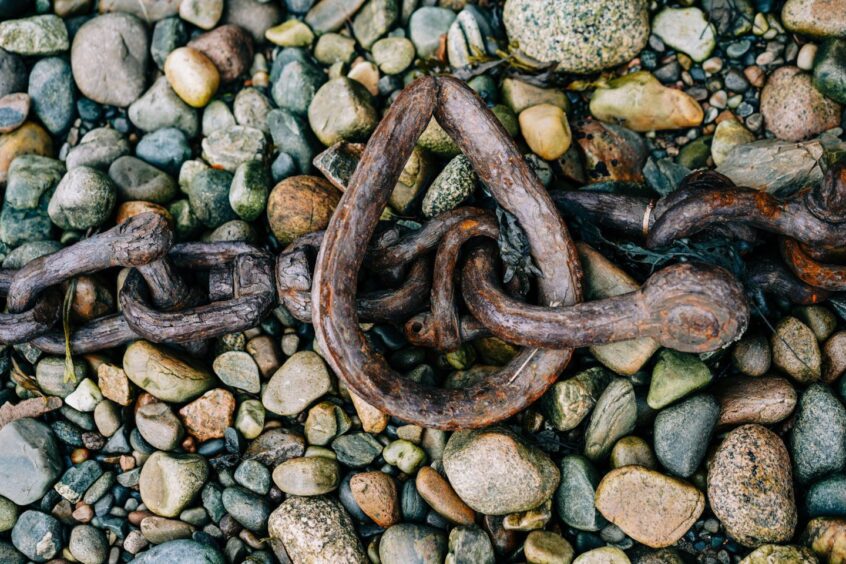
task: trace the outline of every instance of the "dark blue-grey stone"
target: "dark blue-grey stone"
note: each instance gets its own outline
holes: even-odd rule
[[[21,57],[16,54],[12,53],[0,48],[0,97],[13,93],[26,91],[28,77],[25,66]]]
[[[279,108],[287,109],[296,114],[302,116],[306,115],[309,106],[317,91],[327,80],[326,74],[318,67],[298,61],[292,61],[284,67],[272,87],[272,97]]]
[[[232,173],[226,171],[208,168],[199,172],[192,178],[187,190],[192,211],[196,216],[206,227],[215,228],[226,222],[238,218],[229,203],[229,192],[233,177]]]
[[[32,0],[0,0],[0,20],[12,18],[19,16],[31,8],[33,4]]]
[[[225,488],[222,495],[222,502],[227,512],[239,523],[246,528],[254,532],[260,533],[266,531],[267,521],[271,510],[266,498],[239,486]]]
[[[187,29],[183,21],[177,17],[170,17],[157,22],[153,31],[150,50],[153,60],[158,67],[163,70],[165,61],[169,53],[177,48],[186,44],[189,39]]]
[[[661,410],[655,418],[654,427],[654,447],[656,456],[662,465],[673,474],[686,478],[692,475],[703,461],[713,432],[720,414],[719,404],[712,395],[700,394]]]
[[[201,494],[202,504],[211,519],[214,523],[218,523],[226,513],[222,500],[222,492],[220,487],[216,484],[209,482],[203,488]]]
[[[284,179],[297,174],[298,167],[292,156],[285,152],[280,152],[271,165],[271,175],[274,183],[277,183]]]
[[[0,562],[7,564],[26,564],[27,560],[25,556],[16,550],[13,545],[7,542],[0,541]]]
[[[38,511],[26,511],[20,516],[11,533],[11,539],[14,546],[29,559],[35,562],[45,562],[51,559],[61,551],[63,542],[62,537],[62,527],[58,520],[51,516]]]
[[[131,452],[131,448],[127,439],[125,426],[121,426],[109,439],[103,448],[101,452],[105,454],[126,454]]]
[[[336,454],[338,462],[347,466],[354,468],[361,468],[370,464],[381,454],[383,447],[381,443],[371,435],[367,433],[353,433],[338,437],[332,441],[331,448]]]
[[[403,484],[400,496],[401,507],[401,511],[404,521],[418,522],[421,523],[425,521],[428,510],[428,506],[419,493],[413,480],[406,480]]]
[[[23,418],[7,424],[0,431],[0,494],[18,505],[27,505],[38,500],[46,493],[61,474],[63,467],[63,461],[53,434],[48,426],[31,418]]]
[[[78,502],[86,492],[103,473],[103,471],[99,464],[94,460],[87,460],[75,466],[70,467],[58,482],[54,485],[54,489],[66,499],[72,503]]]
[[[443,562],[447,554],[447,538],[445,532],[426,525],[402,523],[391,527],[382,536],[379,545],[379,554],[382,564],[429,564]]]
[[[140,140],[136,147],[136,156],[141,159],[173,175],[177,175],[182,164],[193,155],[184,132],[175,128],[162,128],[146,135]]]
[[[275,83],[285,67],[290,63],[295,61],[314,66],[318,66],[315,60],[307,49],[296,47],[290,47],[281,50],[275,58],[271,67],[270,78],[271,84]]]
[[[807,516],[811,518],[824,516],[829,517],[846,517],[846,474],[837,474],[824,479],[811,485],[808,489],[805,498],[805,505]]]
[[[267,119],[269,130],[277,150],[288,154],[294,159],[301,174],[308,174],[312,167],[312,163],[315,153],[315,140],[308,124],[302,119],[289,110],[285,109],[277,109],[269,112]]]
[[[843,471],[846,466],[846,409],[825,384],[813,383],[802,393],[795,412],[795,423],[789,442],[789,448],[793,462],[795,479],[800,483],[810,483],[828,475]]]
[[[594,500],[596,488],[600,479],[599,473],[586,457],[578,455],[566,455],[561,462],[561,480],[555,495],[555,503],[558,514],[566,524],[578,530],[591,531],[597,531],[608,524],[595,508]]]
[[[40,60],[34,65],[30,74],[28,92],[31,98],[33,109],[48,131],[56,135],[63,133],[69,128],[75,116],[75,88],[70,65],[65,59],[58,57],[49,57]]]
[[[219,551],[211,546],[197,542],[193,540],[182,539],[168,542],[158,545],[138,555],[134,561],[135,564],[226,564],[224,557]]]

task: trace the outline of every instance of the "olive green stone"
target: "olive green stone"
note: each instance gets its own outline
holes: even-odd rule
[[[199,221],[207,227],[215,228],[237,217],[229,203],[229,194],[233,179],[233,175],[227,171],[209,168],[201,171],[193,177],[187,190],[192,211]]]
[[[650,407],[657,410],[662,408],[709,384],[712,378],[710,370],[697,356],[670,350],[663,350],[653,370],[647,402]]]
[[[355,54],[355,47],[356,43],[354,39],[337,33],[328,33],[320,36],[314,50],[314,56],[320,63],[330,66],[336,63],[341,63],[348,64],[352,59]]]
[[[10,52],[28,56],[41,56],[55,54],[69,50],[69,42],[68,33],[63,20],[56,15],[50,14],[18,19],[13,19],[0,22],[0,47]]]
[[[245,221],[253,221],[264,212],[269,190],[270,179],[267,169],[261,161],[249,161],[242,164],[237,168],[229,190],[229,204],[233,211]]]
[[[403,37],[389,37],[378,41],[372,47],[371,52],[375,62],[383,73],[388,74],[396,74],[400,73],[410,66],[414,60],[415,54],[414,44],[409,40]]]
[[[110,216],[116,202],[116,187],[110,178],[98,170],[85,166],[80,166],[69,171],[59,183],[50,201],[48,208],[48,213],[52,221],[62,229],[86,230],[104,223]]]
[[[594,367],[580,373],[573,377],[555,383],[544,396],[541,403],[542,408],[550,423],[559,431],[568,431],[577,427],[592,409],[601,393],[611,380],[611,375],[604,369],[600,367]]]
[[[309,410],[305,425],[305,434],[309,444],[321,446],[328,444],[337,436],[341,435],[351,428],[352,423],[350,418],[341,407],[328,401],[324,401],[314,406]]]
[[[399,7],[396,0],[369,0],[356,15],[352,23],[352,30],[361,47],[369,50],[378,39],[389,31],[399,16]]]
[[[452,139],[440,125],[434,117],[433,117],[419,138],[417,142],[419,146],[441,157],[453,157],[459,154],[461,151]]]
[[[216,379],[211,374],[191,361],[165,349],[144,341],[136,341],[127,347],[123,359],[123,367],[127,376],[133,383],[162,401],[179,403],[191,400],[213,387]]]
[[[192,501],[202,488],[208,477],[208,466],[203,456],[191,454],[171,454],[158,451],[150,456],[142,467],[139,485],[141,499],[150,511],[164,517],[176,517]]]
[[[275,468],[271,477],[278,488],[289,495],[310,496],[326,494],[337,489],[340,482],[340,471],[338,463],[334,460],[320,456],[293,458],[284,462]]]

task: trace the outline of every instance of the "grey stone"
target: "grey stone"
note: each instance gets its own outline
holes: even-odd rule
[[[391,527],[383,534],[379,544],[379,556],[382,564],[439,564],[443,562],[447,553],[448,545],[445,533],[431,526],[407,523],[402,523]]]
[[[60,552],[63,544],[62,537],[62,527],[58,520],[51,516],[38,511],[26,511],[21,515],[11,533],[11,541],[17,549],[31,560],[37,562],[45,562],[51,559]]]
[[[607,524],[605,520],[595,507],[594,501],[596,490],[600,480],[600,475],[590,461],[582,455],[565,455],[561,461],[561,481],[555,495],[555,503],[558,514],[566,524],[576,529],[586,531],[598,531]]]
[[[101,172],[93,168],[85,166],[78,166],[68,172],[56,188],[48,207],[48,213],[52,221],[62,229],[69,229],[84,230],[101,225],[109,218],[116,202],[116,188],[110,178]]]
[[[495,564],[495,553],[489,537],[484,531],[475,526],[459,526],[452,529],[449,534],[447,562],[454,564]]]
[[[699,394],[658,412],[654,425],[654,449],[659,462],[673,474],[686,478],[692,475],[703,461],[720,412],[720,406],[713,396],[706,394]]]
[[[635,427],[637,415],[637,408],[634,389],[629,379],[615,378],[605,389],[597,401],[585,433],[585,455],[590,459],[596,461],[604,459],[610,452],[615,442],[620,438],[630,433]]]
[[[129,156],[122,156],[115,160],[108,169],[109,176],[116,185],[118,198],[123,201],[132,200],[142,200],[161,204],[165,204],[174,198],[178,191],[177,183],[171,176],[151,165],[135,157]]]
[[[171,127],[180,129],[190,138],[195,137],[199,130],[199,119],[197,110],[185,103],[171,88],[166,77],[162,76],[140,97],[131,104],[128,109],[128,117],[135,126],[144,131],[148,132]]]
[[[292,61],[283,67],[278,77],[273,81],[272,94],[274,100],[279,108],[286,109],[298,115],[305,116],[316,93],[328,79],[322,69],[308,62]]]
[[[846,466],[846,408],[824,384],[815,383],[810,385],[802,394],[796,409],[794,426],[789,441],[789,446],[794,469],[795,478],[799,483],[806,484],[831,474],[842,471]]]
[[[21,506],[27,505],[41,498],[59,477],[63,468],[62,458],[53,434],[47,426],[33,419],[23,418],[12,422],[0,429],[0,494]]]
[[[236,219],[236,215],[229,203],[229,193],[233,175],[225,170],[207,169],[200,172],[192,179],[188,189],[189,200],[191,204],[191,208],[195,215],[206,227],[215,228],[230,220]]]
[[[109,546],[108,542],[104,533],[95,527],[86,525],[80,525],[73,528],[71,532],[68,547],[71,554],[75,559],[83,564],[100,564],[106,561],[108,556]]]
[[[438,49],[441,35],[447,34],[451,25],[456,17],[455,12],[446,8],[426,6],[418,9],[414,12],[409,20],[409,37],[415,47],[418,56],[423,59],[431,58]]]
[[[68,153],[65,164],[68,170],[81,166],[89,166],[103,171],[107,170],[111,163],[119,157],[128,154],[130,150],[129,143],[118,131],[105,127],[92,129],[83,137],[79,144]]]
[[[225,488],[222,494],[222,502],[227,512],[239,523],[246,528],[257,533],[265,532],[267,522],[271,509],[266,498],[239,486]]]
[[[268,113],[268,125],[275,147],[280,153],[280,160],[282,154],[286,154],[296,165],[298,171],[302,174],[308,174],[311,170],[315,151],[314,146],[317,142],[313,140],[312,132],[304,121],[288,110],[277,109]]]
[[[28,92],[32,100],[33,109],[48,131],[56,135],[66,132],[70,126],[75,116],[74,84],[70,66],[64,58],[51,57],[40,60],[34,65],[30,74]]]
[[[308,108],[308,117],[310,125],[319,140],[325,145],[329,146],[339,141],[365,141],[377,125],[378,116],[373,105],[373,98],[362,84],[346,77],[334,79],[321,86]]]
[[[137,556],[133,562],[137,564],[155,564],[183,562],[195,562],[199,564],[227,564],[223,554],[210,545],[187,539],[180,539],[160,544]]]
[[[4,49],[0,48],[0,96],[5,96],[12,93],[21,92],[25,92],[27,88],[27,79],[28,77],[25,66],[21,57]]]

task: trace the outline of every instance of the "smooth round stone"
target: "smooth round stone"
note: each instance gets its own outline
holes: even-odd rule
[[[786,378],[771,377],[749,378],[743,377],[721,380],[715,392],[716,397],[720,404],[720,417],[717,426],[727,426],[754,423],[767,425],[779,422],[787,418],[793,411],[797,402],[797,392]]]
[[[309,411],[304,427],[308,442],[312,445],[323,446],[329,443],[333,439],[349,430],[352,424],[350,418],[340,406],[328,401],[324,401],[312,407]]]
[[[279,2],[260,2],[256,0],[226,0],[223,19],[224,24],[233,24],[247,31],[255,43],[259,44],[263,43],[265,34],[268,29],[278,24],[283,19],[283,10]]]
[[[763,335],[757,334],[746,336],[735,345],[732,351],[732,358],[737,369],[745,375],[754,377],[766,374],[770,368],[772,359],[769,344],[766,338]]]
[[[576,559],[572,561],[572,564],[629,564],[630,560],[622,550],[616,547],[606,546],[607,547],[596,548],[580,554]]]
[[[136,341],[127,347],[123,359],[123,367],[127,376],[133,383],[162,401],[181,403],[195,398],[212,387],[215,381],[212,375],[192,361],[145,341]]]
[[[443,463],[448,480],[461,499],[477,512],[489,515],[503,515],[534,509],[552,497],[560,479],[559,471],[545,453],[526,443],[516,434],[503,428],[496,428],[474,431],[458,431],[451,436],[443,453]]]
[[[270,507],[266,499],[244,488],[236,487],[228,487],[223,491],[222,500],[225,509],[236,521],[249,530],[256,532],[264,532],[270,512]]]
[[[356,43],[354,38],[335,33],[327,33],[320,36],[317,43],[314,48],[314,56],[317,61],[325,65],[330,66],[337,63],[349,64],[356,53],[355,48]]]
[[[821,342],[825,341],[837,330],[838,320],[834,313],[825,307],[821,306],[804,306],[796,309],[793,313],[812,330],[817,339]]]
[[[235,117],[225,102],[218,100],[214,100],[207,105],[203,111],[202,122],[202,132],[205,137],[216,131],[220,130],[224,130],[236,125]]]
[[[233,112],[238,124],[258,129],[265,133],[269,133],[269,128],[267,124],[267,116],[272,108],[269,98],[256,88],[249,87],[238,92],[233,103]]]
[[[149,444],[157,449],[167,451],[172,450],[180,444],[184,436],[184,429],[181,422],[165,402],[153,402],[144,405],[137,409],[135,416],[136,426],[141,435]]]
[[[653,409],[660,409],[684,397],[690,393],[706,386],[710,383],[712,376],[708,367],[694,355],[678,352],[667,349],[661,352],[658,362],[653,369],[647,401],[648,405]]]
[[[287,498],[271,515],[268,522],[268,529],[271,537],[282,542],[289,557],[295,562],[348,562],[354,564],[364,564],[368,561],[357,535],[351,517],[335,498],[321,496],[309,497],[293,497]]]
[[[100,564],[107,561],[109,545],[104,533],[98,529],[94,527],[86,525],[81,525],[73,528],[71,532],[68,547],[71,554],[75,559],[83,564]]]
[[[810,560],[802,560],[802,562],[836,562],[841,560],[844,554],[843,543],[846,538],[846,524],[843,519],[821,517],[810,520],[802,539],[814,553]]]
[[[28,75],[23,61],[20,56],[0,48],[0,96],[5,96],[12,93],[25,92],[27,88],[27,83]]]
[[[179,5],[179,16],[184,20],[204,30],[208,30],[213,29],[223,14],[224,0],[183,0]]]
[[[248,71],[253,61],[253,40],[245,26],[239,27],[239,25],[223,25],[203,34],[189,42],[188,46],[201,52],[212,61],[219,72],[221,81],[225,83],[233,81]],[[277,10],[274,3],[261,4],[250,0],[232,0],[224,4],[230,9],[239,4],[260,10],[268,9],[272,11]],[[245,12],[240,15],[247,17],[249,13]]]
[[[331,80],[319,88],[308,108],[308,119],[314,133],[324,145],[330,146],[339,141],[357,142],[366,140],[375,128],[379,119],[373,104],[372,97],[365,87],[356,81],[344,77]]]
[[[45,494],[62,473],[63,463],[55,438],[49,427],[33,419],[23,418],[7,424],[0,431],[0,495],[21,506],[35,502]]]
[[[29,111],[31,100],[28,94],[18,93],[16,94],[8,94],[0,99],[0,133],[8,133],[15,130],[24,123],[29,115]]]
[[[269,29],[265,33],[265,38],[273,44],[284,47],[308,47],[314,40],[314,34],[308,25],[296,19],[290,19],[285,22]]]
[[[846,477],[842,474],[836,474],[813,484],[809,487],[805,495],[805,510],[808,516],[812,518],[821,516],[838,517],[846,517]]]
[[[71,51],[71,63],[74,79],[80,91],[88,98],[102,104],[123,107],[128,106],[143,94],[146,84],[146,74],[149,56],[149,48],[147,31],[142,21],[129,14],[117,12],[98,16],[85,23],[75,34]]]
[[[552,564],[556,563],[569,564],[572,560],[574,556],[574,550],[571,544],[560,535],[549,531],[532,531],[527,535],[523,548],[524,554],[527,560],[531,564]]]
[[[396,483],[390,475],[378,471],[355,474],[349,481],[349,488],[356,505],[380,527],[387,528],[401,521],[399,498]]]
[[[171,454],[158,451],[150,456],[142,467],[139,482],[141,499],[150,511],[164,517],[177,517],[182,510],[186,508],[200,491],[208,477],[208,466],[203,456],[190,454]]]
[[[395,0],[369,0],[358,12],[352,21],[352,32],[362,47],[369,50],[376,41],[390,30],[399,15],[399,6]]]
[[[61,551],[62,545],[62,527],[59,521],[53,517],[42,512],[29,510],[23,513],[12,530],[11,537],[12,542],[17,549],[32,561],[37,562],[45,562],[51,559]]]
[[[319,34],[332,31],[336,31],[343,27],[346,21],[350,20],[361,7],[366,0],[322,0],[309,10],[305,18],[306,23]]]
[[[432,217],[453,209],[470,196],[475,190],[478,178],[468,158],[462,154],[452,159],[434,180],[427,191],[423,199],[421,209],[425,217]]]
[[[390,528],[382,535],[379,545],[379,558],[383,564],[439,564],[443,562],[447,554],[448,544],[446,535],[441,531],[430,526],[406,523],[401,523]]]
[[[474,511],[467,506],[458,496],[445,478],[440,475],[436,470],[430,467],[423,467],[418,472],[416,478],[416,487],[422,498],[439,514],[455,525],[473,525],[476,516]]]
[[[49,131],[57,135],[66,132],[75,116],[75,107],[73,77],[70,66],[64,58],[51,57],[40,60],[34,65],[30,74],[28,92],[31,99],[34,112]]]
[[[662,465],[673,474],[686,478],[692,475],[704,459],[710,439],[720,414],[720,406],[713,396],[706,394],[699,394],[658,412],[654,424],[654,446],[656,456]]]
[[[655,548],[673,545],[690,529],[702,513],[705,506],[705,497],[699,490],[685,482],[639,466],[627,466],[613,470],[605,475],[597,488],[596,497],[596,507],[604,517],[619,527],[624,533],[642,544]]]
[[[128,107],[128,116],[133,125],[144,131],[149,132],[164,128],[175,128],[180,129],[190,138],[195,137],[199,129],[199,118],[196,110],[184,102],[171,87],[166,77],[159,77],[144,94]]]
[[[260,379],[258,367],[252,357],[248,353],[240,351],[229,351],[216,357],[213,364],[213,370],[223,383],[234,388],[241,389],[249,393],[258,393],[260,390]]]
[[[657,468],[658,462],[649,444],[644,440],[639,437],[633,436],[624,437],[617,441],[612,450],[610,458],[611,467],[616,468],[632,465],[642,466],[653,470]]]
[[[629,379],[614,378],[599,397],[591,415],[585,434],[585,456],[594,461],[602,460],[609,454],[614,444],[618,439],[631,433],[635,427],[637,415],[637,406],[633,387]]]
[[[352,433],[354,434],[343,435],[332,441],[331,448],[336,454],[338,461],[346,466],[354,468],[358,468],[366,466],[372,463],[383,451],[383,447],[381,443],[368,433]]]
[[[284,65],[277,79],[273,81],[272,96],[278,107],[289,110],[295,114],[305,116],[317,92],[326,81],[326,76],[323,70],[309,62],[294,60]]]
[[[773,362],[775,366],[802,384],[806,384],[819,380],[821,376],[821,355],[818,342],[812,330],[806,325],[793,316],[784,318],[779,322],[771,339]]]
[[[289,495],[306,496],[313,496],[326,494],[337,489],[340,482],[339,464],[334,460],[320,456],[295,458],[285,461],[274,469],[272,476],[274,482],[278,488]]]
[[[796,410],[794,426],[789,442],[795,476],[798,483],[809,483],[827,475],[841,471],[846,467],[846,409],[827,387],[821,384],[812,384],[802,393]]]
[[[86,166],[80,166],[69,171],[57,186],[48,206],[48,213],[53,223],[63,229],[74,229],[82,231],[100,225],[109,219],[116,202],[116,189],[114,184],[108,176],[97,170]]]
[[[760,95],[760,108],[766,128],[778,138],[789,141],[799,141],[840,125],[841,106],[824,96],[814,87],[811,75],[791,66],[777,68],[770,76]]]
[[[190,538],[195,529],[192,525],[181,521],[154,516],[150,516],[143,519],[140,524],[140,530],[145,539],[152,544],[160,544],[179,539]]]
[[[98,403],[94,410],[94,418],[97,429],[103,436],[110,437],[120,428],[122,422],[120,409],[116,403],[107,399]]]
[[[724,162],[733,148],[739,145],[743,145],[755,141],[755,135],[747,129],[739,122],[732,120],[725,120],[717,125],[711,147],[711,155],[714,162],[718,166]]]
[[[116,186],[118,198],[123,201],[141,200],[154,203],[165,204],[175,197],[177,193],[177,185],[173,178],[155,167],[137,158],[128,155],[117,158],[109,167],[108,174]]]
[[[781,19],[785,27],[793,32],[819,37],[841,37],[846,35],[846,1],[842,0],[786,0],[781,13]]]
[[[792,539],[797,520],[789,455],[781,439],[774,433],[759,425],[744,425],[730,432],[718,447],[708,471],[708,495],[710,506],[730,536],[742,544],[755,547],[765,543],[780,543]]]
[[[136,557],[133,562],[137,564],[159,564],[165,562],[190,562],[195,561],[204,564],[223,564],[227,562],[223,555],[215,548],[207,544],[187,539],[180,539],[157,545]]]
[[[320,177],[310,176],[295,176],[283,180],[275,186],[268,197],[267,210],[268,221],[271,229],[280,243],[287,244],[306,234],[323,229],[327,226],[341,195],[336,188]]]
[[[665,44],[688,55],[696,62],[701,63],[710,56],[716,44],[716,30],[704,12],[697,8],[666,8],[656,15],[652,23],[652,33],[661,38]]]
[[[71,394],[74,390],[77,382],[85,378],[88,372],[87,365],[81,362],[73,362],[73,368],[75,381],[70,381],[65,378],[65,366],[64,359],[60,357],[44,357],[36,365],[35,377],[39,387],[44,393],[64,398]]]
[[[91,130],[82,138],[81,142],[67,154],[66,165],[68,170],[81,166],[89,166],[106,172],[114,160],[130,152],[130,147],[128,142],[121,133],[111,128],[103,127]]]
[[[604,518],[599,514],[594,505],[595,491],[600,479],[600,475],[587,458],[579,455],[565,455],[561,461],[561,480],[555,495],[555,503],[558,514],[564,523],[576,529],[586,531],[597,531],[606,525]]]
[[[295,415],[306,409],[308,405],[333,389],[333,381],[322,359],[316,353],[309,351],[302,351],[294,354],[273,374],[262,395],[262,403],[268,410],[281,415]],[[291,390],[297,390],[296,395],[290,394]]]
[[[545,160],[554,160],[562,156],[570,146],[572,137],[566,115],[561,108],[548,104],[540,104],[526,109],[520,113],[519,120],[521,133],[532,151]]]
[[[741,560],[739,564],[792,564],[796,563],[807,564],[812,564],[818,561],[811,550],[805,547],[765,544],[754,550]]]
[[[50,14],[0,21],[0,47],[10,52],[26,56],[36,56],[53,55],[67,50],[69,45],[68,34],[64,21],[55,15]]]
[[[0,532],[5,532],[11,530],[17,521],[18,515],[18,510],[15,504],[7,498],[0,496]]]
[[[188,433],[200,442],[223,438],[227,428],[232,426],[236,403],[233,394],[222,388],[216,388],[205,393],[197,399],[181,408],[178,412]]]
[[[192,152],[187,139],[183,131],[175,128],[163,128],[144,135],[136,146],[136,156],[152,165],[162,169],[171,174],[177,175],[182,164],[191,157]]]
[[[168,82],[173,90],[185,103],[195,108],[201,108],[207,105],[216,92],[220,83],[220,75],[213,62],[200,51],[187,47],[181,47],[171,52],[165,61],[164,70]]]
[[[439,47],[440,37],[447,34],[450,27],[456,18],[455,12],[446,8],[425,6],[418,9],[414,12],[409,20],[408,29],[409,37],[421,59],[432,58]]]
[[[237,217],[229,204],[229,192],[232,182],[233,175],[227,171],[207,168],[197,173],[191,180],[186,191],[188,194],[192,212],[203,225],[210,228],[216,228]]]
[[[52,156],[53,152],[52,140],[48,132],[36,123],[29,121],[9,133],[0,134],[0,183],[5,182],[10,165],[18,157],[24,155]]]
[[[415,50],[414,45],[410,40],[403,37],[389,37],[377,41],[372,47],[371,51],[375,62],[383,73],[391,75],[400,73],[407,69],[412,63],[415,57]]]
[[[258,494],[266,495],[270,489],[271,483],[271,473],[264,465],[254,460],[246,460],[237,467],[233,477],[237,483]]]
[[[565,72],[588,73],[615,66],[630,60],[646,45],[650,31],[647,4],[641,1],[607,0],[591,2],[581,2],[577,0],[508,0],[503,11],[503,20],[509,40],[518,42],[522,51],[531,57],[543,62],[559,62],[558,69]]]

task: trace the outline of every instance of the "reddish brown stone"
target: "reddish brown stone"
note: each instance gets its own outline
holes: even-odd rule
[[[197,399],[183,407],[179,412],[187,432],[201,442],[217,438],[222,438],[226,428],[232,425],[236,402],[234,396],[225,389],[217,388],[207,392]]]

